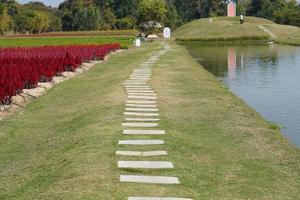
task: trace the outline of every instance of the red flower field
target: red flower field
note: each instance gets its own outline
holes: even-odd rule
[[[91,60],[102,60],[106,55],[112,51],[120,48],[120,44],[111,44],[107,45],[62,46],[51,46],[28,48],[4,48],[0,49],[0,104],[7,104],[11,103],[11,97],[22,92],[22,89],[27,89],[36,87],[39,82],[46,82],[51,81],[53,76],[59,75],[65,71],[75,71],[83,62]]]

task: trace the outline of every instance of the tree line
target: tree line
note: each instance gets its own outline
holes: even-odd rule
[[[32,2],[22,5],[13,0],[0,0],[0,35],[8,32],[21,33],[35,33],[59,31],[76,31],[99,30],[130,29],[138,29],[141,24],[151,21],[155,21],[172,28],[178,27],[187,22],[200,18],[220,16],[225,16],[227,11],[227,6],[228,0],[121,0],[68,0],[63,2],[56,8],[46,6],[42,3],[38,2]],[[238,14],[241,14],[266,18],[282,24],[287,24],[300,26],[300,6],[296,0],[236,0]]]

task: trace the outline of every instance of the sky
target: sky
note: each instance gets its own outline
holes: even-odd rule
[[[34,0],[35,1],[43,2],[45,5],[54,7],[58,7],[59,4],[65,0]],[[18,2],[23,4],[25,3],[27,3],[33,0],[18,0],[17,0]]]

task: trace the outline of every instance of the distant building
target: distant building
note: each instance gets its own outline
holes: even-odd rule
[[[235,1],[229,1],[228,3],[227,12],[227,16],[230,17],[235,17],[236,15],[236,5]]]

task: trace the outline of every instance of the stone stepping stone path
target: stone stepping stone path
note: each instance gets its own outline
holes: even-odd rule
[[[151,117],[155,117],[159,116],[159,113],[145,113],[131,112],[125,112],[124,115],[134,116],[138,116]]]
[[[123,134],[128,135],[164,135],[166,134],[164,130],[125,130],[124,129]]]
[[[156,108],[127,108],[124,110],[129,111],[145,112],[158,112],[158,109]]]
[[[159,98],[153,88],[149,85],[152,75],[152,68],[159,59],[170,47],[166,44],[164,50],[157,52],[135,70],[123,84],[128,96],[128,98],[125,104],[124,121],[121,125],[124,127],[122,136],[129,140],[119,140],[118,143],[121,150],[116,151],[116,156],[124,158],[128,158],[128,160],[119,160],[117,163],[118,168],[124,171],[138,169],[142,171],[138,174],[120,174],[120,182],[127,184],[133,183],[138,184],[176,185],[180,184],[179,178],[175,176],[165,176],[161,170],[174,170],[173,162],[161,160],[161,158],[167,158],[168,154],[167,151],[161,149],[165,143],[163,139],[164,135],[166,135],[166,131],[159,129],[160,116],[156,101]],[[128,197],[128,200],[193,200],[189,198],[165,197],[142,197]],[[155,176],[149,176],[143,173],[144,170],[157,170],[159,175]],[[155,147],[159,147],[159,149],[147,151],[148,145]],[[141,139],[129,138],[127,137],[142,136],[147,137],[147,139]],[[139,146],[139,151],[131,150],[132,146]],[[146,159],[147,157],[151,157],[151,160],[139,160],[143,158]],[[157,156],[159,161],[155,160]],[[155,196],[155,191],[152,192]],[[159,140],[155,138],[160,137]],[[142,150],[144,147],[145,151]]]
[[[133,169],[173,169],[174,167],[172,163],[171,162],[161,161],[118,161],[118,168]]]
[[[154,93],[146,93],[132,92],[128,92],[128,95],[135,96],[133,95],[137,96],[136,95],[151,96],[158,96]]]
[[[119,145],[160,145],[164,144],[164,141],[162,140],[120,140],[119,143]]]
[[[140,123],[142,122],[138,123],[137,122],[135,123],[122,123],[123,126],[128,127],[157,127],[158,125],[158,123]]]
[[[129,121],[142,122],[157,122],[161,120],[157,118],[125,118],[125,121]]]
[[[167,154],[167,152],[165,151],[118,151],[117,150],[116,155],[129,156],[138,156],[142,157],[157,156],[166,156]]]
[[[135,96],[131,95],[127,97],[130,99],[143,99],[156,100],[157,98],[158,97],[148,96]]]
[[[134,104],[126,104],[127,107],[133,107],[148,108],[157,108],[157,106],[155,105],[148,105]]]
[[[127,90],[127,93],[150,93],[150,94],[155,92],[151,90]]]
[[[122,175],[120,176],[120,180],[121,182],[134,183],[140,183],[157,184],[180,184],[179,180],[177,177],[165,176],[151,176],[133,175]]]
[[[194,199],[186,198],[182,198],[166,197],[129,197],[128,200],[192,200]]]

